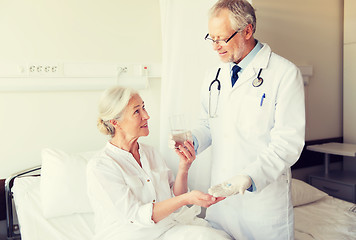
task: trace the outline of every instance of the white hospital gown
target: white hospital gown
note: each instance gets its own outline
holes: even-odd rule
[[[90,160],[87,170],[88,194],[95,214],[96,228],[96,232],[95,239],[116,240],[120,240],[181,239],[207,240],[208,239],[230,239],[226,233],[209,227],[206,221],[195,216],[200,213],[200,207],[194,206],[191,208],[184,207],[157,223],[152,220],[152,213],[153,203],[162,201],[167,199],[173,197],[172,188],[174,182],[174,178],[172,173],[159,153],[149,146],[143,144],[139,144],[139,151],[142,169],[138,164],[132,155],[128,152],[114,146],[108,142],[104,149]]]

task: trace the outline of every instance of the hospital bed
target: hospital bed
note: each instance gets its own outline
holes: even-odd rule
[[[86,194],[85,171],[86,164],[92,153],[70,155],[58,150],[45,149],[42,153],[42,165],[13,175],[6,179],[7,220],[8,240],[16,239],[31,240],[73,240],[89,240],[93,238],[95,226],[94,219]],[[356,239],[356,205],[330,196],[306,183],[296,179],[292,179],[292,192],[295,217],[295,239],[299,240],[320,239]],[[16,215],[19,227],[15,221]]]

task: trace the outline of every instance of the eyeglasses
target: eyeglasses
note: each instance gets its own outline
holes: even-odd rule
[[[227,44],[237,33],[241,31],[241,29],[238,30],[231,35],[227,40],[220,40],[222,39],[215,40],[209,37],[209,33],[206,35],[204,39],[206,40],[210,40],[213,45],[215,43],[221,45],[219,46],[223,46],[227,45]]]

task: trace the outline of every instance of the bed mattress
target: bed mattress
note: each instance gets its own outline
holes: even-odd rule
[[[15,183],[13,188],[14,200],[22,237],[22,240],[45,240],[49,239],[54,240],[89,240],[93,238],[94,232],[94,217],[93,213],[72,214],[66,216],[46,219],[43,215],[41,208],[40,195],[40,177],[24,177],[15,179]],[[325,196],[320,200],[294,208],[295,220],[295,240],[309,240],[313,239],[320,240],[340,240],[338,239],[349,240],[356,239],[356,205],[330,196]]]
[[[330,196],[327,196],[315,202],[300,206],[294,208],[295,220],[295,240],[307,240],[311,239],[324,240],[334,240],[339,239],[348,240],[356,239],[356,205]]]
[[[92,239],[94,232],[94,213],[73,214],[66,216],[47,219],[42,215],[40,200],[40,177],[24,177],[15,179],[15,183],[13,189],[14,199],[16,210],[21,232],[22,240],[43,240],[47,239],[56,240],[88,240]]]

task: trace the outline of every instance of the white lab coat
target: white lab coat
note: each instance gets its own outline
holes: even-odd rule
[[[132,155],[128,152],[107,143],[106,147],[89,161],[87,169],[87,177],[88,195],[95,214],[96,232],[94,239],[117,240],[150,240],[157,239],[161,240],[172,239],[180,240],[191,239],[197,240],[202,239],[231,239],[224,232],[211,228],[205,220],[196,217],[200,212],[200,207],[194,206],[190,208],[184,207],[157,223],[153,223],[152,216],[153,203],[162,201],[173,197],[172,189],[174,180],[171,170],[167,166],[160,154],[151,147],[143,144],[139,144],[139,151],[142,169],[138,164]]]
[[[192,132],[198,141],[199,147],[196,152],[201,152],[211,145],[212,155],[211,186],[218,184],[238,174],[245,174],[251,177],[256,187],[256,192],[247,192],[243,195],[234,195],[207,209],[206,219],[216,226],[225,230],[236,239],[294,239],[294,230],[293,209],[291,201],[290,183],[291,175],[290,167],[297,161],[304,145],[305,129],[305,112],[303,80],[299,69],[291,62],[273,53],[267,44],[263,44],[263,47],[242,73],[232,89],[231,84],[229,63],[220,64],[221,70],[218,78],[221,82],[221,89],[216,118],[208,118],[209,86],[214,79],[218,68],[214,69],[208,74],[202,89],[201,98],[202,107],[200,125]],[[262,67],[261,77],[265,80],[262,85],[256,88],[251,84]],[[212,88],[212,102],[216,103],[216,84]],[[261,106],[261,99],[264,93],[265,95]]]

